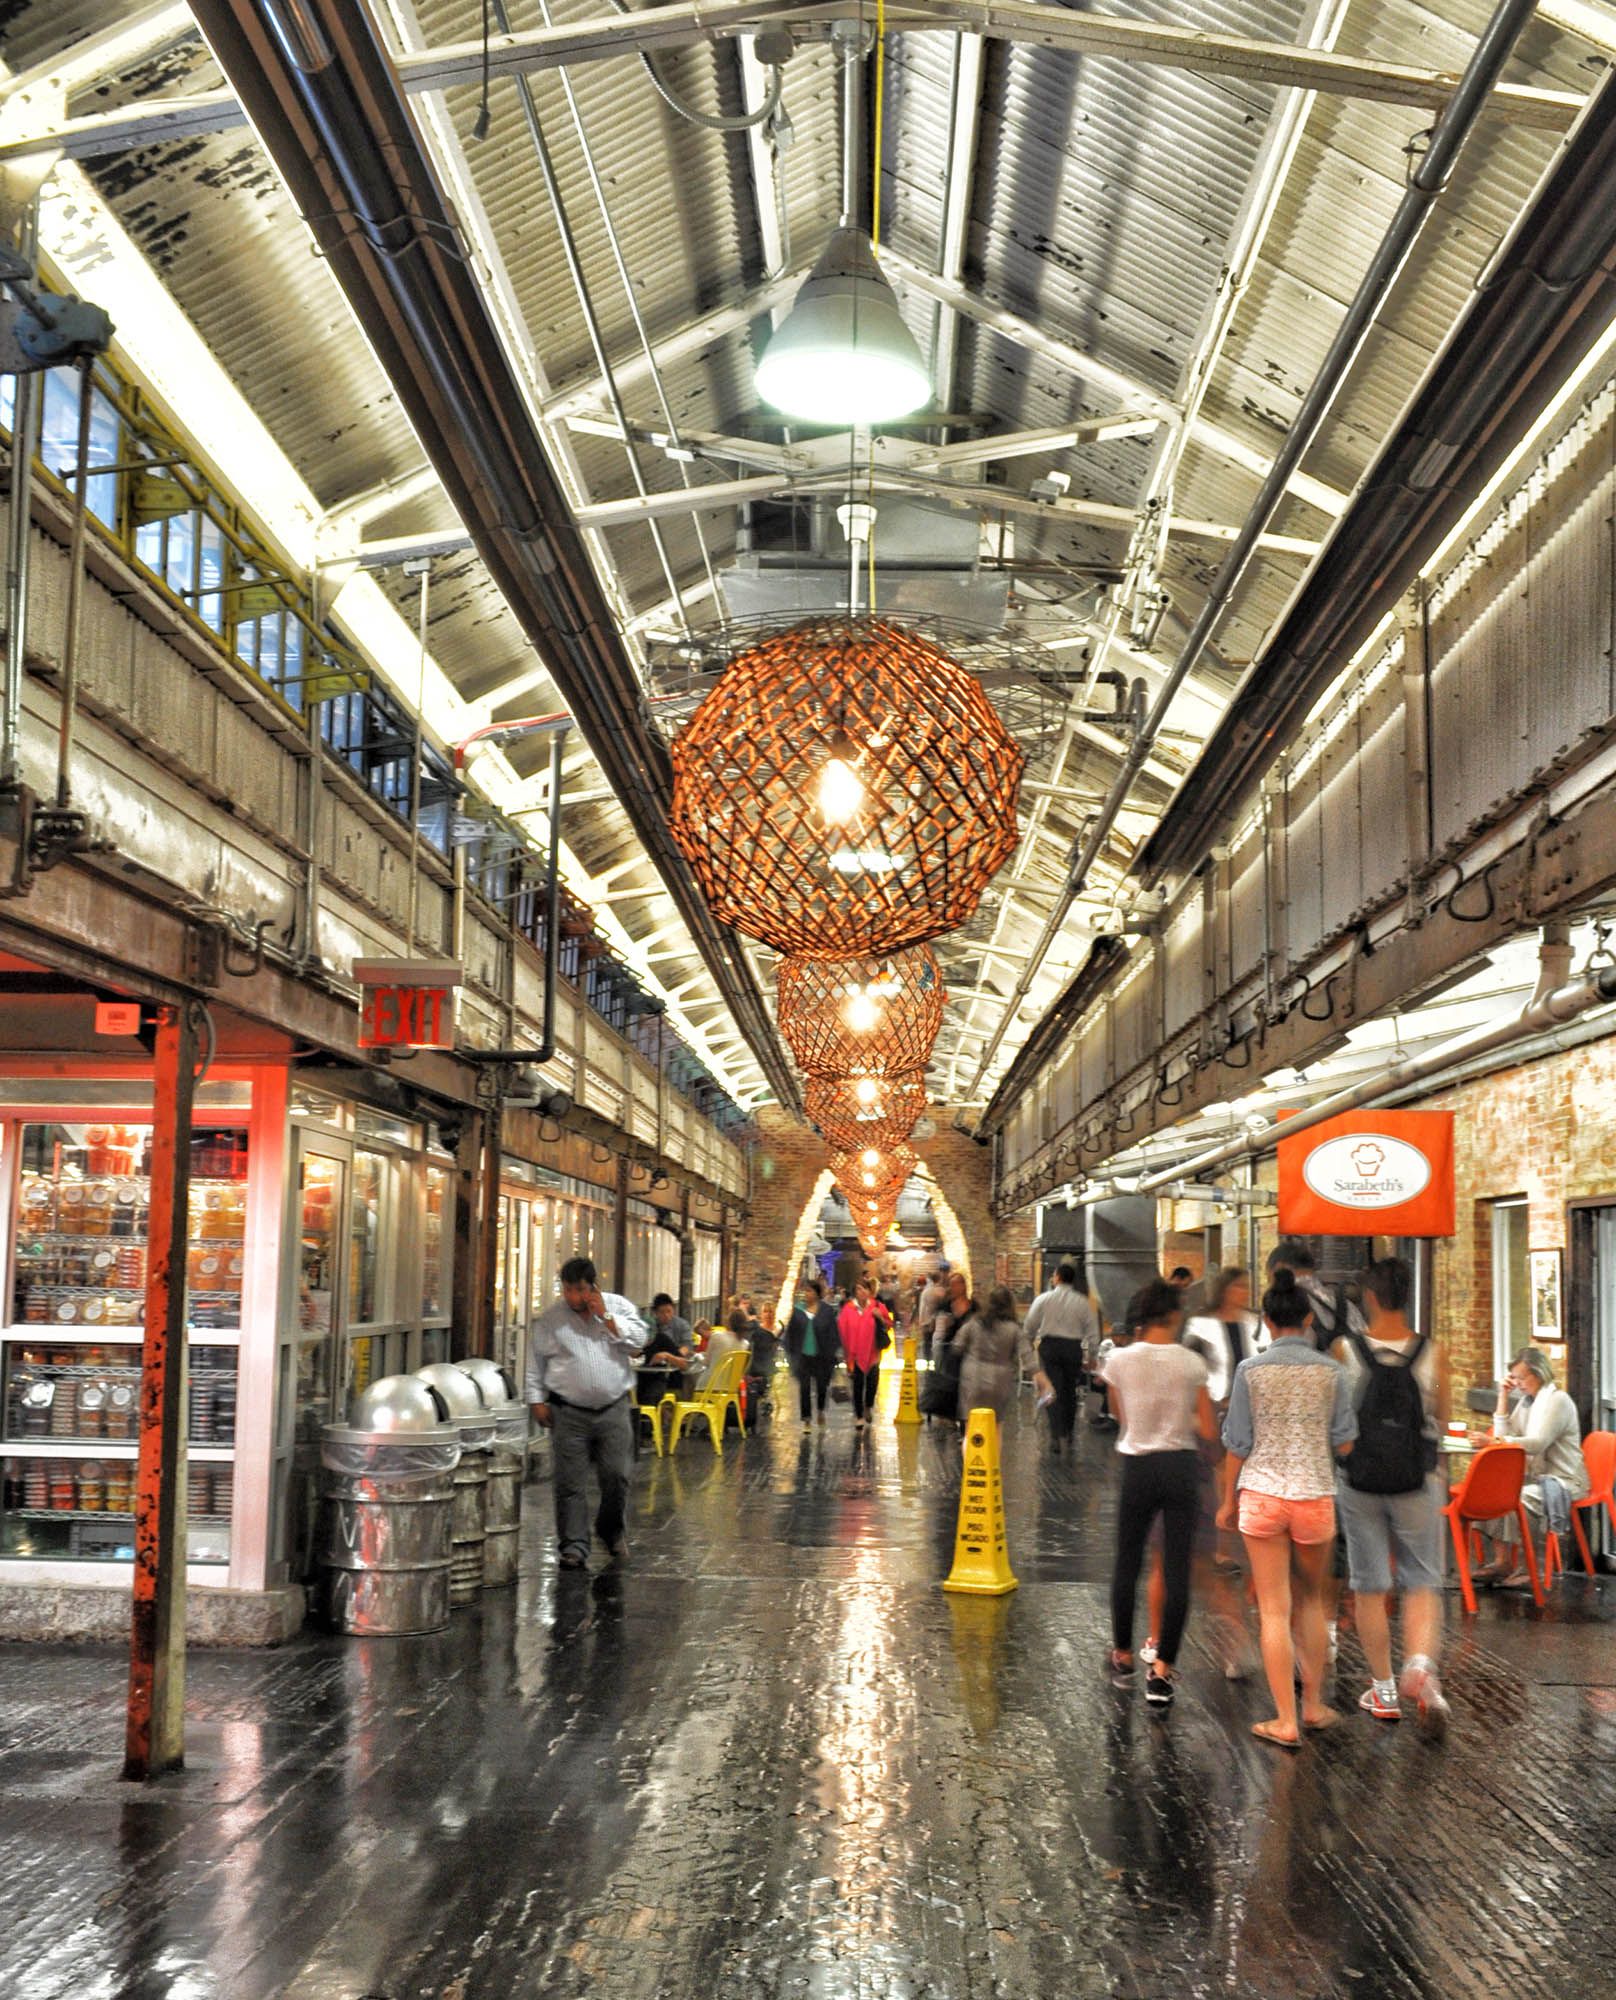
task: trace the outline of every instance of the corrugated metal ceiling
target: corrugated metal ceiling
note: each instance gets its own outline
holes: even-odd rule
[[[1271,88],[1234,79],[1001,43],[986,45],[963,278],[973,291],[1169,399],[1181,391],[1276,98]],[[100,189],[325,505],[333,506],[420,465],[420,450],[345,305],[246,132],[147,148],[94,167]],[[1240,300],[1202,415],[1252,452],[1270,455],[1290,420],[1402,190],[1410,145],[1431,113],[1333,96],[1316,100],[1256,271]],[[639,313],[653,342],[744,296],[764,275],[764,227],[746,138],[700,130],[668,109],[632,58],[575,66],[576,104]],[[1310,475],[1345,493],[1358,478],[1552,151],[1553,136],[1491,120],[1477,136],[1305,465]],[[488,220],[489,241],[470,248],[505,277],[531,344],[538,394],[550,398],[596,380],[595,355],[513,85],[495,85],[489,136],[472,142],[476,90],[450,91],[443,107]],[[895,35],[888,50],[883,193],[887,241],[915,266],[938,270],[949,173],[954,36]],[[988,432],[1053,426],[1115,407],[1114,396],[1013,340],[961,319],[947,401]],[[802,269],[818,250],[839,206],[839,77],[831,50],[809,43],[786,69],[792,144],[782,155],[788,265]],[[624,393],[635,424],[779,438],[751,388],[756,327],[730,332],[664,370],[661,397],[642,370]],[[538,668],[487,576],[470,556],[439,559],[432,581],[430,645],[456,684],[475,699]],[[633,367],[640,338],[559,76],[530,79],[608,356]],[[1041,638],[1073,636],[1096,605],[1093,586],[1071,570],[1121,561],[1126,533],[1068,517],[1004,515],[1026,573],[1021,628]],[[668,599],[663,556],[683,591],[734,554],[735,517],[713,512],[663,521],[610,528],[602,538],[620,601],[640,613]],[[1481,0],[1352,0],[1337,48],[1377,62],[1459,70],[1488,13]],[[1002,463],[1005,487],[1020,494],[1051,468],[1068,475],[1070,497],[1134,506],[1155,446],[1138,438]],[[13,69],[43,60],[119,16],[118,0],[33,0],[0,13],[0,54]],[[1165,0],[1111,11],[1217,34],[1296,41],[1305,15],[1297,0]],[[1056,839],[1031,837],[1009,880],[1052,885],[1084,800],[1104,788],[1108,754],[1085,739],[1063,767],[1064,796],[1042,808]],[[1174,502],[1181,515],[1235,525],[1256,493],[1257,473],[1194,437],[1185,449]],[[1250,659],[1302,570],[1302,558],[1268,553],[1250,567],[1218,642],[1231,671]],[[1604,57],[1542,19],[1523,40],[1512,79],[1563,90],[1587,90]],[[741,104],[733,44],[661,56],[665,77],[695,108],[733,113]],[[431,47],[476,37],[478,0],[389,0],[386,17],[401,42]],[[182,49],[98,86],[98,105],[206,84],[211,66]],[[603,501],[634,491],[623,443],[573,432],[566,440],[584,497]],[[1192,617],[1225,545],[1175,536],[1163,572],[1180,618]],[[625,819],[604,802],[579,815],[578,847],[600,869],[633,853]],[[972,934],[1026,943],[1043,906],[1008,891]],[[634,459],[648,492],[738,474],[727,461],[685,472],[643,444]],[[374,520],[372,535],[450,527],[444,503],[427,495]],[[945,309],[899,286],[907,318],[929,352]],[[1015,969],[960,941],[954,960],[1007,989]],[[1289,500],[1275,527],[1311,539],[1328,525],[1314,507]],[[1031,777],[1047,780],[1054,730],[1030,727]],[[517,712],[547,706],[554,692],[541,680],[512,699]],[[556,20],[596,16],[593,0],[557,0]],[[413,616],[414,585],[390,571],[384,584]],[[538,0],[517,0],[513,26],[539,25]],[[698,626],[715,616],[705,597],[689,613]]]

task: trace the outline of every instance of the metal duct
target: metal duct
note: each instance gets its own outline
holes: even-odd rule
[[[667,831],[672,772],[665,747],[643,722],[641,689],[476,280],[369,8],[357,0],[197,0],[193,13],[350,302],[481,558],[541,656],[687,924],[736,1021],[783,1104],[800,1111],[800,1095],[738,937],[715,922]]]
[[[1272,1150],[1281,1138],[1290,1138],[1344,1112],[1367,1108],[1460,1066],[1526,1041],[1616,999],[1616,967],[1607,966],[1579,980],[1564,983],[1570,959],[1564,924],[1545,926],[1537,991],[1518,1015],[1473,1031],[1424,1054],[1391,1065],[1371,1079],[1335,1093],[1284,1119],[1282,1126],[1266,1127],[1138,1179],[1132,1192],[1145,1196],[1181,1180],[1192,1180],[1225,1165]]]

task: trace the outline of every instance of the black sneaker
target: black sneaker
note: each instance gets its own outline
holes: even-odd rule
[[[1129,1690],[1134,1685],[1136,1672],[1134,1660],[1131,1656],[1124,1661],[1113,1651],[1107,1655],[1107,1668],[1112,1686]]]
[[[1145,1678],[1145,1697],[1147,1704],[1161,1708],[1171,1707],[1176,1696],[1172,1677],[1151,1672]]]

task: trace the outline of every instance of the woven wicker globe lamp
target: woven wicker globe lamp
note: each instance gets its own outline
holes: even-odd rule
[[[905,1145],[885,1152],[871,1146],[852,1154],[840,1152],[833,1154],[830,1164],[838,1185],[851,1208],[865,1206],[871,1198],[896,1200],[918,1164],[913,1149]]]
[[[1015,848],[1022,753],[972,675],[933,643],[876,618],[817,619],[763,640],[735,656],[672,746],[674,782],[670,827],[717,918],[783,952],[824,959],[898,951],[957,929],[974,912],[984,889]]]
[[[791,955],[781,960],[777,972],[777,1016],[782,1034],[804,1075],[837,1079],[855,1073],[912,1074],[924,1071],[942,1022],[946,994],[936,959],[928,946],[885,955],[863,955],[843,960],[820,960]]]
[[[887,1153],[906,1141],[926,1106],[924,1075],[887,1077],[863,1076],[838,1080],[810,1078],[805,1087],[805,1106],[809,1120],[817,1127],[833,1152],[859,1153],[872,1148]]]

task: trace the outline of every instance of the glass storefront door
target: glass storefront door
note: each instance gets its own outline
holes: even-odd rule
[[[311,1561],[317,1502],[321,1430],[341,1404],[339,1350],[346,1279],[344,1218],[346,1213],[349,1164],[343,1148],[302,1135],[294,1162],[298,1229],[292,1241],[287,1343],[282,1352],[289,1357],[291,1424],[286,1523],[287,1551],[295,1577],[307,1573]]]

